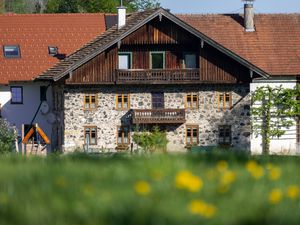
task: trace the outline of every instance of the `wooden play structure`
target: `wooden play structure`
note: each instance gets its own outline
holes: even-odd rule
[[[39,124],[33,124],[31,125],[25,129],[25,125],[23,125],[22,130],[22,155],[46,155],[47,153],[47,145],[51,144],[49,139],[42,129],[37,125]]]

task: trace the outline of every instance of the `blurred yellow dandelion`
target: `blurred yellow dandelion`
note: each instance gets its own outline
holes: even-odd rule
[[[224,160],[222,160],[218,162],[217,165],[217,169],[219,172],[223,172],[227,170],[228,168],[228,163]]]
[[[252,160],[252,161],[247,162],[246,167],[247,170],[253,178],[258,179],[262,178],[264,174],[264,168],[257,164],[257,162],[256,162]]]
[[[282,191],[279,189],[273,189],[269,194],[269,202],[272,204],[277,204],[281,201],[282,197]]]
[[[201,178],[192,174],[192,173],[186,170],[179,172],[176,176],[175,181],[176,187],[179,189],[185,189],[191,192],[196,192],[200,191],[203,185],[203,182]]]
[[[268,176],[270,180],[274,181],[278,180],[281,176],[281,169],[278,167],[271,167],[268,172]]]
[[[295,200],[299,197],[300,193],[300,189],[299,187],[295,185],[292,185],[288,187],[287,192],[287,197],[293,200]]]
[[[205,203],[204,201],[198,200],[194,200],[189,203],[188,208],[190,213],[195,215],[199,215],[206,218],[211,218],[215,215],[217,210],[215,206],[211,204]]]
[[[221,177],[221,183],[225,185],[229,185],[235,181],[236,179],[236,173],[232,171],[226,171]]]
[[[134,188],[136,192],[137,193],[141,195],[148,195],[150,193],[151,189],[151,188],[148,182],[144,181],[139,181],[135,183]]]

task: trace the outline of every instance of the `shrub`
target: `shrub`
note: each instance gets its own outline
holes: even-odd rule
[[[0,154],[3,154],[13,152],[15,148],[14,147],[14,146],[16,135],[14,131],[15,130],[11,128],[6,120],[2,119],[0,119]]]
[[[159,151],[166,152],[166,150],[168,142],[165,131],[164,133],[162,130],[161,132],[158,126],[155,126],[152,132],[148,132],[144,131],[140,132],[135,132],[135,135],[134,133],[133,138],[134,142],[138,144],[144,151],[148,152],[152,152]]]

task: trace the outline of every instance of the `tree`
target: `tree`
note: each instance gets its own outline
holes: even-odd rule
[[[300,96],[300,85],[296,86],[294,89],[284,88],[281,86],[273,88],[274,87],[266,86],[258,87],[252,94],[252,126],[253,130],[256,135],[261,135],[263,143],[263,153],[269,154],[270,148],[270,144],[271,138],[277,137],[278,138],[285,134],[285,130],[282,128],[288,128],[295,124],[295,118],[299,116],[300,108],[298,100],[298,96]]]
[[[15,140],[16,136],[14,129],[10,128],[8,123],[4,119],[0,119],[0,154],[3,154],[13,152],[15,148],[14,147]]]
[[[84,12],[93,13],[97,12],[116,13],[118,5],[120,7],[120,0],[48,0],[46,7],[46,13],[65,13]],[[124,0],[123,3],[127,8],[128,12],[129,12],[151,8],[159,7],[161,5],[155,0]]]
[[[135,0],[131,1],[132,6],[133,4],[134,9],[139,10],[143,10],[152,8],[156,8],[160,7],[160,3],[156,0]]]

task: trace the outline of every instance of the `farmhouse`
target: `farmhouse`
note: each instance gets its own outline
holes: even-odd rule
[[[21,89],[10,89],[16,80],[16,75],[6,78],[6,108],[17,107],[8,101],[20,96],[21,90],[25,90],[26,85],[32,85],[37,88],[28,87],[35,99],[28,98],[28,106],[24,102],[20,108],[24,113],[27,106],[31,111],[27,117],[18,111],[19,115],[11,118],[9,113],[5,114],[5,105],[2,109],[3,113],[10,121],[19,118],[18,126],[29,123],[38,107],[40,117],[34,121],[43,125],[51,139],[51,148],[71,152],[78,148],[84,148],[90,151],[121,151],[137,147],[131,138],[136,131],[147,132],[158,126],[167,133],[169,151],[185,151],[193,146],[225,146],[260,154],[262,147],[262,140],[251,133],[251,105],[250,92],[263,85],[294,87],[300,74],[300,25],[300,14],[253,14],[253,4],[245,4],[244,14],[208,15],[175,15],[162,8],[154,9],[130,14],[126,14],[126,8],[119,7],[117,16],[110,15],[97,18],[98,14],[89,20],[79,19],[71,25],[59,26],[55,36],[62,35],[71,41],[51,43],[47,41],[48,33],[56,32],[50,29],[40,40],[44,48],[58,46],[59,53],[65,52],[67,56],[56,63],[51,55],[43,59],[46,65],[41,67],[41,62],[34,59],[24,62],[23,67],[13,67],[22,77],[26,67],[32,74],[17,85]],[[286,151],[295,153],[299,139],[299,123],[289,129],[284,136],[271,142],[271,147],[275,154]],[[44,114],[38,106],[43,100],[38,98],[40,85],[49,86],[48,112]],[[18,59],[5,59],[1,71],[10,74],[5,62],[22,61],[23,55],[22,51]],[[22,48],[23,44],[8,40],[0,45],[17,46]],[[64,47],[75,42],[81,39],[73,48],[62,51]],[[28,49],[28,54],[37,49],[33,43]],[[39,70],[34,71],[29,68],[33,65],[39,66]],[[62,18],[55,23],[59,24],[66,20]],[[34,58],[40,58],[38,51]],[[67,33],[68,29],[72,30],[73,34]],[[73,15],[78,18],[86,15]],[[60,15],[67,18],[72,15]],[[25,39],[21,37],[18,41]]]

